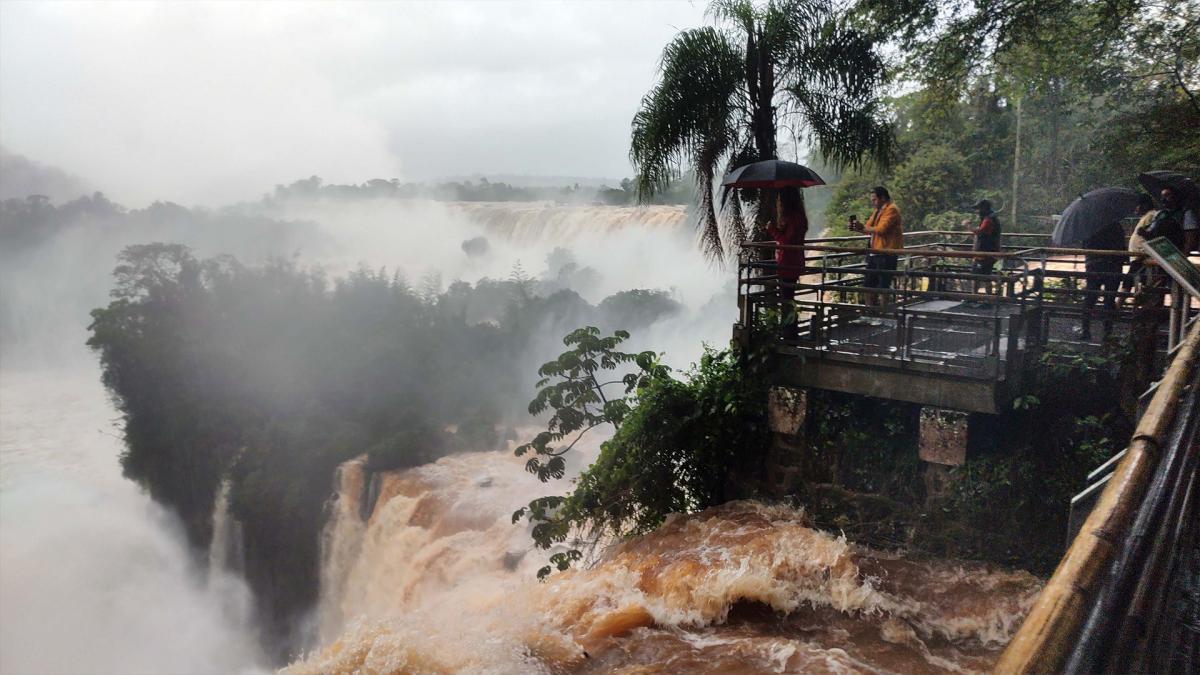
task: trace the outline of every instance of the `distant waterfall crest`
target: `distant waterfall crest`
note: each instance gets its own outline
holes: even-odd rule
[[[452,213],[460,213],[472,222],[484,227],[489,234],[520,244],[536,243],[550,240],[569,241],[585,235],[608,235],[631,229],[641,229],[657,232],[687,232],[688,207],[679,205],[618,206],[588,205],[563,205],[546,202],[456,202],[448,205]]]

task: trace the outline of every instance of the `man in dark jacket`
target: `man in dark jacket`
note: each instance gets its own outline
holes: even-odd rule
[[[978,224],[973,226],[967,221],[967,229],[974,235],[973,250],[980,252],[1001,252],[1001,228],[998,217],[993,210],[990,200],[981,199],[972,208],[978,213],[979,219]],[[974,258],[971,273],[979,275],[991,275],[997,260],[994,256]],[[991,293],[991,282],[986,282],[987,292]],[[980,285],[978,280],[974,285],[977,291]]]
[[[1160,198],[1163,208],[1159,210],[1146,230],[1146,239],[1165,237],[1184,253],[1189,254],[1200,245],[1200,222],[1194,209],[1183,203],[1179,194],[1172,187],[1164,187],[1160,193]]]

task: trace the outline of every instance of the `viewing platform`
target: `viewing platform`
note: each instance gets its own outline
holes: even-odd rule
[[[1114,294],[1115,304],[1107,310],[1101,290],[1087,290],[1083,255],[1118,258],[1124,263],[1139,256],[1128,252],[1049,248],[1046,234],[1006,234],[1002,252],[971,252],[969,234],[926,231],[905,234],[906,248],[894,251],[900,262],[892,277],[892,289],[872,290],[887,299],[886,306],[865,306],[865,235],[811,240],[805,244],[807,274],[791,284],[775,275],[774,263],[753,261],[754,250],[769,258],[776,244],[747,244],[738,268],[739,318],[733,336],[745,346],[767,344],[778,357],[777,385],[812,388],[904,401],[958,411],[995,414],[1009,408],[1021,392],[1026,363],[1061,344],[1074,350],[1098,352],[1106,336],[1133,343],[1153,356],[1173,347],[1196,312],[1171,279],[1159,271],[1154,282],[1131,281]],[[996,259],[992,274],[973,274],[972,262],[980,257]],[[780,314],[794,307],[795,325],[782,325]],[[1090,334],[1080,330],[1085,316],[1090,316]]]

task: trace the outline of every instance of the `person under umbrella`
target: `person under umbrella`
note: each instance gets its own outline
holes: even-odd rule
[[[785,330],[794,330],[797,320],[791,301],[794,296],[795,285],[805,268],[805,256],[803,248],[791,248],[803,245],[808,231],[808,221],[799,187],[787,187],[779,190],[777,195],[775,217],[766,224],[767,233],[782,247],[775,249],[776,272],[779,279],[780,309]]]
[[[1128,250],[1132,253],[1142,253],[1144,244],[1146,240],[1145,234],[1157,212],[1152,198],[1147,193],[1139,193],[1138,202],[1135,208],[1135,212],[1139,219],[1134,227],[1128,242]],[[1139,257],[1131,257],[1128,273],[1122,281],[1122,289],[1131,290],[1145,267],[1143,260]]]
[[[1103,296],[1105,315],[1103,325],[1103,333],[1106,339],[1110,333],[1112,326],[1112,314],[1116,308],[1116,294],[1120,286],[1124,257],[1093,255],[1085,255],[1085,270],[1086,274],[1084,306],[1081,326],[1077,330],[1078,336],[1085,340],[1091,340],[1091,319],[1094,308],[1099,296]],[[1119,220],[1114,220],[1083,242],[1083,248],[1100,251],[1126,251],[1127,247],[1124,233]]]
[[[1184,253],[1189,254],[1200,246],[1200,220],[1198,220],[1195,208],[1189,208],[1182,198],[1178,189],[1172,186],[1165,186],[1158,192],[1162,206],[1144,233],[1147,240],[1161,237],[1165,237]]]
[[[803,245],[807,234],[808,222],[800,189],[825,184],[823,180],[815,171],[797,163],[774,159],[746,164],[731,171],[722,178],[723,193],[722,202],[723,207],[732,189],[777,189],[775,215],[766,225],[767,233],[781,246],[798,247]],[[792,302],[794,297],[795,285],[806,267],[803,248],[775,248],[775,258],[778,281],[777,287],[781,316],[786,331],[794,331],[797,319]]]
[[[1139,198],[1137,191],[1124,188],[1106,187],[1094,190],[1078,197],[1064,210],[1052,233],[1052,245],[1057,246],[1070,246],[1088,241],[1115,221],[1119,221],[1133,214]]]
[[[1065,209],[1052,234],[1052,243],[1057,246],[1080,244],[1083,249],[1128,251],[1121,220],[1133,214],[1140,197],[1136,191],[1124,188],[1108,187],[1094,190],[1077,198]],[[1085,292],[1082,324],[1075,330],[1078,336],[1086,340],[1091,338],[1091,318],[1097,299],[1103,297],[1106,312],[1115,311],[1116,292],[1119,288],[1124,259],[1117,256],[1085,255]],[[1106,337],[1111,329],[1111,316],[1106,315],[1104,329]]]

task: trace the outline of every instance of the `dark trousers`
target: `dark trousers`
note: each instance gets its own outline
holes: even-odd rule
[[[893,275],[884,273],[896,271],[898,263],[898,256],[882,254],[868,254],[866,260],[866,270],[864,284],[866,288],[886,289],[891,288]]]
[[[1141,259],[1135,259],[1130,263],[1128,272],[1121,284],[1122,288],[1132,290],[1139,276],[1146,267]]]
[[[798,277],[791,277],[782,274],[779,278],[777,289],[781,328],[785,338],[793,338],[797,335],[798,316],[795,304],[795,285],[798,281]]]
[[[1099,295],[1103,298],[1105,311],[1110,313],[1114,311],[1116,306],[1116,294],[1119,289],[1122,276],[1119,271],[1087,271],[1085,290],[1089,292],[1084,298],[1083,331],[1085,336],[1090,335],[1090,325],[1091,315]],[[1111,316],[1106,316],[1104,323],[1104,331],[1106,336],[1111,330]]]

